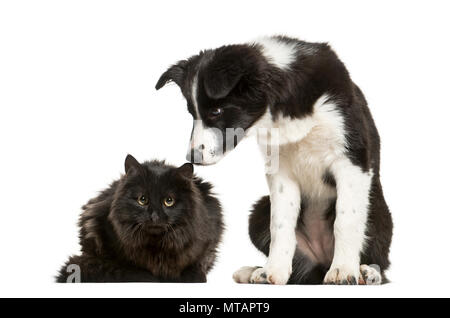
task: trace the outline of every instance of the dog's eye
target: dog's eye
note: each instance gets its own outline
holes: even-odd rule
[[[212,117],[216,117],[220,116],[223,112],[223,108],[222,108],[216,107],[218,108],[214,108],[210,110],[210,116]]]
[[[171,197],[169,196],[165,198],[163,202],[166,207],[171,207],[175,204],[175,200]]]
[[[137,201],[139,205],[143,206],[147,205],[149,201],[148,202],[148,198],[144,195],[142,195],[138,197]]]

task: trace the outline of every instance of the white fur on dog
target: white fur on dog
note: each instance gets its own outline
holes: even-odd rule
[[[197,119],[201,119],[199,112],[197,97],[198,97],[198,71],[194,78],[192,82],[191,93],[192,96],[191,97],[193,104],[195,112],[195,118]]]
[[[191,90],[192,98],[195,114],[194,126],[188,151],[188,156],[193,148],[202,153],[201,163],[206,164],[211,164],[215,163],[221,159],[223,155],[223,150],[219,147],[221,143],[222,137],[221,139],[222,134],[219,128],[205,127],[200,115],[197,98],[198,96],[198,74],[196,74],[193,81]]]
[[[295,119],[280,117],[273,119],[269,112],[250,129],[249,133],[257,132],[261,128],[278,128],[279,140],[258,137],[259,143],[279,143],[279,172],[268,176],[271,200],[271,234],[272,242],[267,263],[263,269],[255,271],[252,276],[254,282],[264,281],[256,275],[264,276],[272,283],[286,283],[291,270],[292,256],[295,249],[295,227],[300,204],[300,193],[312,202],[320,203],[337,197],[336,209],[337,213],[334,231],[335,235],[335,253],[330,271],[325,280],[327,282],[332,282],[351,275],[359,279],[359,255],[364,245],[364,233],[366,226],[368,201],[372,174],[364,172],[347,158],[344,121],[335,103],[330,101],[325,94],[314,104],[313,114],[302,119]],[[324,184],[322,179],[327,171],[333,172],[337,185],[336,190]],[[283,185],[283,193],[276,191]],[[336,271],[340,274],[332,276]]]
[[[252,276],[252,280],[256,282],[263,282],[259,276],[265,272],[267,281],[273,284],[286,284],[292,272],[292,261],[297,244],[295,230],[300,209],[300,190],[299,185],[292,174],[287,165],[280,161],[280,169],[275,173],[271,174],[267,174],[267,181],[270,189],[271,207],[271,211],[270,232],[271,236],[270,253],[266,264],[264,268],[261,272],[255,271]]]
[[[280,41],[276,38],[272,37],[263,37],[258,39],[253,43],[260,45],[262,48],[262,53],[269,63],[273,64],[281,69],[287,69],[290,65],[296,58],[297,48],[296,44],[292,44]]]
[[[360,254],[364,247],[366,226],[369,202],[369,196],[372,178],[372,172],[363,172],[360,167],[354,166],[348,158],[344,157],[336,160],[331,166],[331,171],[335,177],[337,193],[336,212],[336,217],[334,225],[335,247],[333,261],[329,271],[325,277],[324,283],[335,283],[346,280],[351,276],[358,280],[359,274],[360,258]]]

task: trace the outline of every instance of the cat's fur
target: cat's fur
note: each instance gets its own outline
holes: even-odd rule
[[[158,161],[139,163],[129,154],[125,162],[126,174],[85,205],[79,221],[80,231],[81,256],[71,256],[66,264],[61,268],[57,277],[57,282],[66,282],[71,273],[68,265],[75,264],[80,267],[81,282],[205,282],[207,273],[212,267],[216,258],[216,249],[223,231],[222,215],[220,203],[211,193],[212,185],[193,175],[193,168],[190,163],[177,168]],[[171,207],[164,206],[163,201],[167,196],[173,197],[176,203]],[[144,194],[148,199],[148,204],[144,206],[139,205],[137,199]]]

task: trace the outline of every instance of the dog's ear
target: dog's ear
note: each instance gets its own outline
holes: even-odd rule
[[[214,56],[205,68],[203,83],[206,93],[211,99],[220,99],[225,97],[231,93],[233,89],[247,87],[247,81],[251,79],[252,83],[255,76],[259,76],[260,70],[258,56],[253,48],[246,45],[230,45],[219,48],[215,51]]]
[[[245,70],[239,60],[234,59],[227,56],[221,56],[215,58],[205,69],[203,82],[206,93],[211,99],[220,99],[226,97],[236,86],[239,82],[244,74]]]
[[[231,64],[224,68],[210,69],[205,72],[204,81],[204,87],[207,94],[210,98],[215,99],[220,99],[226,97],[233,89],[239,82],[243,75],[243,70]]]
[[[169,82],[173,82],[175,83],[181,88],[184,80],[186,69],[187,62],[186,60],[182,60],[168,68],[167,71],[162,74],[157,83],[155,87],[157,91],[158,90],[164,86]]]

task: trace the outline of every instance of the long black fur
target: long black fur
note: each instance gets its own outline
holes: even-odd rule
[[[179,168],[167,165],[160,161],[145,162],[141,164],[129,155],[126,161],[126,174],[116,181],[85,205],[79,221],[80,233],[81,255],[71,257],[59,271],[56,282],[66,283],[71,273],[69,265],[74,264],[80,266],[81,282],[205,282],[207,274],[214,264],[216,257],[216,250],[223,231],[221,208],[220,203],[211,193],[212,185],[193,175],[191,164],[186,164]],[[169,195],[176,201],[172,208],[163,205],[163,199]],[[136,202],[140,195],[145,195],[149,200],[149,204],[143,207]]]

